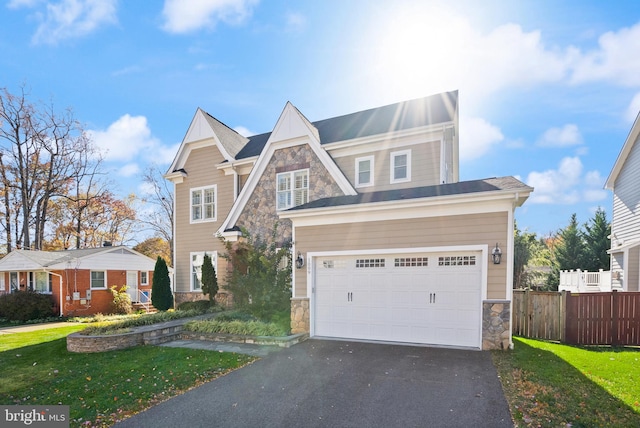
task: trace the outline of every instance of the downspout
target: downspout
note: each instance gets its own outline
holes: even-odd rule
[[[44,271],[47,272],[52,275],[59,277],[60,281],[60,290],[59,301],[60,313],[60,317],[63,317],[63,280],[62,275],[49,271]]]

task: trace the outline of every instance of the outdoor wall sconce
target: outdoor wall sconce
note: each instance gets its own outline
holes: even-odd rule
[[[501,262],[502,252],[500,248],[498,247],[498,243],[496,243],[496,245],[492,252],[492,259],[494,264],[500,264]]]
[[[295,262],[296,263],[296,267],[297,269],[301,269],[304,265],[304,262],[305,264],[304,258],[300,251],[298,251],[297,254]]]

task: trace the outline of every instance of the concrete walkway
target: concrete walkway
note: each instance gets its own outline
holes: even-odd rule
[[[46,329],[65,327],[81,324],[80,323],[64,322],[51,322],[53,323],[48,323],[30,324],[17,326],[1,327],[0,330],[0,335],[4,334],[8,334],[30,332]]]

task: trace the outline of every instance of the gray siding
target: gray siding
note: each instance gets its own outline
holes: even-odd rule
[[[640,217],[639,213],[640,205],[640,144],[637,139],[616,180],[614,186],[613,211],[612,230],[618,240],[630,241],[640,239]]]

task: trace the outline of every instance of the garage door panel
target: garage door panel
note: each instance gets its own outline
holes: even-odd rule
[[[460,254],[449,254],[442,258],[435,254],[412,254],[400,257],[387,255],[330,257],[318,259],[316,266],[314,334],[322,336],[460,346],[478,347],[480,339],[481,270],[479,265],[480,257],[476,255]]]

